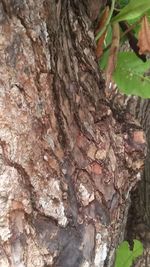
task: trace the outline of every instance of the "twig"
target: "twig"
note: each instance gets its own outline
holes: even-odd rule
[[[109,24],[114,10],[115,4],[115,0],[112,0],[112,2],[110,12],[108,17],[103,27],[96,36],[95,39],[97,42],[98,40],[106,30]]]

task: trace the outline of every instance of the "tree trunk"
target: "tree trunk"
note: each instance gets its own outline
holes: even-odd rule
[[[0,148],[1,154],[0,161],[1,165],[0,180],[0,237],[1,241],[0,252],[0,267],[108,267],[113,265],[115,248],[119,241],[123,239],[129,204],[129,193],[140,177],[145,151],[145,141],[140,126],[128,112],[115,106],[112,101],[106,100],[104,92],[104,82],[96,60],[94,39],[93,22],[97,16],[101,1],[53,0],[1,0],[0,5],[0,89]]]
[[[144,170],[141,181],[139,181],[136,187],[133,191],[131,195],[131,208],[130,206],[126,230],[126,238],[131,242],[134,238],[141,240],[144,246],[144,252],[142,257],[135,262],[135,267],[145,267],[150,266],[150,207],[149,203],[150,199],[150,112],[149,114],[150,106],[150,100],[143,100],[137,97],[136,96],[132,102],[132,112],[137,118],[141,123],[145,132],[147,141],[147,147],[148,147]]]

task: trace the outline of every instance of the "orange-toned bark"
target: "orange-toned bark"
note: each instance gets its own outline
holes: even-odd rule
[[[105,98],[104,91],[104,83],[96,61],[93,32],[90,19],[87,17],[86,6],[70,0],[60,1],[6,1],[1,1],[0,26],[0,136],[1,165],[0,180],[0,228],[1,252],[0,265],[4,267],[49,267],[77,267],[82,266],[103,267],[106,262],[108,267],[113,263],[114,252],[111,248],[118,244],[120,237],[120,227],[125,225],[126,218],[123,213],[129,208],[127,202],[130,191],[137,181],[142,167],[136,164],[139,160],[143,161],[144,155],[144,145],[137,145],[134,132],[138,130],[133,118],[129,120],[123,112],[118,114],[122,117],[117,117],[113,108]]]

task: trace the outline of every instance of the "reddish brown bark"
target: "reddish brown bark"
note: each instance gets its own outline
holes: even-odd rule
[[[86,4],[81,1],[53,1],[16,1],[2,0],[1,4],[0,25],[0,74],[0,127],[1,166],[0,183],[0,224],[1,252],[0,265],[4,267],[46,267],[50,266],[59,267],[98,267],[109,266],[113,264],[115,246],[122,238],[125,225],[129,193],[138,180],[143,163],[145,145],[141,139],[136,139],[137,134],[142,136],[142,132],[139,126],[127,112],[118,113],[104,97],[104,83],[96,61],[93,30],[91,20],[86,9]]]

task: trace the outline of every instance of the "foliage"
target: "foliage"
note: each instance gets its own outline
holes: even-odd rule
[[[105,70],[106,78],[106,87],[109,87],[112,78],[117,85],[120,90],[126,94],[132,95],[136,95],[140,96],[144,98],[150,98],[150,78],[148,74],[150,70],[150,61],[146,58],[150,51],[150,1],[146,0],[114,0],[111,5],[109,14],[106,15],[104,11],[103,12],[102,23],[103,27],[98,29],[99,30],[96,37],[97,46],[102,46],[97,48],[97,51],[101,51],[101,54],[96,55],[100,58],[99,63],[101,68]],[[120,48],[124,43],[128,38],[128,40],[133,52],[120,52]],[[115,31],[116,27],[113,25],[119,24],[120,32]],[[104,41],[99,42],[99,38]]]
[[[144,0],[132,0],[123,8],[122,8],[118,15],[115,16],[112,20],[112,22],[117,22],[121,21],[126,20],[136,19],[143,15],[144,13],[150,9],[150,1]]]
[[[119,88],[126,94],[138,95],[142,97],[147,98],[150,96],[150,76],[143,75],[144,72],[149,69],[149,62],[147,62],[143,63],[134,53],[130,52],[121,52],[118,54],[117,67],[113,75],[114,79],[116,82]]]
[[[137,258],[143,254],[143,246],[141,242],[137,240],[134,240],[133,243],[134,243],[133,247],[133,251],[132,249],[131,251],[129,245],[127,241],[123,241],[119,246],[116,251],[116,254],[115,267],[131,267],[134,262]]]

